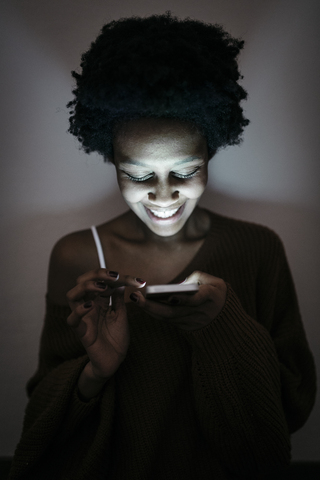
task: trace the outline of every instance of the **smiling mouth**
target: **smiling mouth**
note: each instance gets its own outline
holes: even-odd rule
[[[180,207],[172,210],[160,211],[156,211],[152,209],[148,209],[152,212],[152,214],[160,218],[169,218],[176,214]]]
[[[151,209],[145,206],[148,215],[152,220],[165,221],[175,220],[180,217],[184,209],[185,204],[183,204],[183,205],[177,208],[171,209],[157,210]]]

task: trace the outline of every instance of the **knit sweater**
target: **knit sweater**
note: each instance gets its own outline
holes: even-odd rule
[[[77,394],[77,380],[88,359],[80,342],[65,322],[70,310],[47,301],[47,309],[41,341],[38,370],[28,384],[29,402],[26,411],[21,440],[17,447],[9,479],[56,480],[173,480],[263,478],[264,474],[284,468],[290,460],[290,434],[303,425],[313,406],[315,395],[315,368],[301,321],[294,287],[282,244],[277,235],[267,228],[210,213],[211,227],[202,247],[190,263],[172,283],[180,281],[197,269],[225,280],[228,288],[226,302],[220,314],[207,326],[194,331],[183,331],[172,325],[153,318],[133,304],[127,306],[131,335],[131,341],[126,359],[98,396],[85,403]]]

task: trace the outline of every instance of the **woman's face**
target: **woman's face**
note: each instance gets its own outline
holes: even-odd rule
[[[126,125],[117,133],[114,143],[114,159],[120,191],[129,207],[151,231],[160,236],[172,236],[181,230],[193,212],[205,188],[207,181],[207,174],[208,156],[206,140],[201,134],[185,124],[175,120],[159,119],[140,119],[133,121]]]

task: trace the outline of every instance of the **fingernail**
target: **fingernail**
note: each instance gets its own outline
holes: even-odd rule
[[[96,282],[95,283],[95,284],[98,288],[103,289],[107,288],[106,287],[106,283],[103,281],[98,281]]]
[[[119,277],[119,276],[118,272],[113,271],[109,271],[108,274],[109,276],[115,279],[118,279]]]
[[[88,301],[84,303],[83,306],[83,307],[87,309],[91,307],[92,305],[92,301]]]
[[[139,299],[138,295],[134,293],[132,293],[131,295],[130,293],[130,298],[133,302],[137,303]]]
[[[169,299],[169,303],[172,305],[177,305],[181,302],[180,301],[177,297],[173,297]]]
[[[141,284],[145,284],[146,282],[140,278],[136,278],[135,280],[139,283]]]

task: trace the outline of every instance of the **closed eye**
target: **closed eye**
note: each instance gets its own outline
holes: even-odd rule
[[[136,177],[132,176],[127,173],[126,174],[127,178],[132,181],[135,182],[144,182],[151,179],[153,176],[153,174],[148,175],[141,177]]]
[[[187,179],[191,178],[197,174],[200,169],[200,167],[197,167],[195,170],[188,174],[181,174],[176,172],[172,172],[172,175],[176,177],[176,178]]]
[[[132,181],[135,182],[145,182],[153,178],[154,174],[149,174],[145,176],[141,177],[136,177],[131,175],[126,172],[124,172],[127,178]],[[197,174],[200,169],[199,165],[196,169],[188,174],[181,174],[177,172],[171,172],[171,175],[177,178],[182,179],[188,179],[193,177]]]

